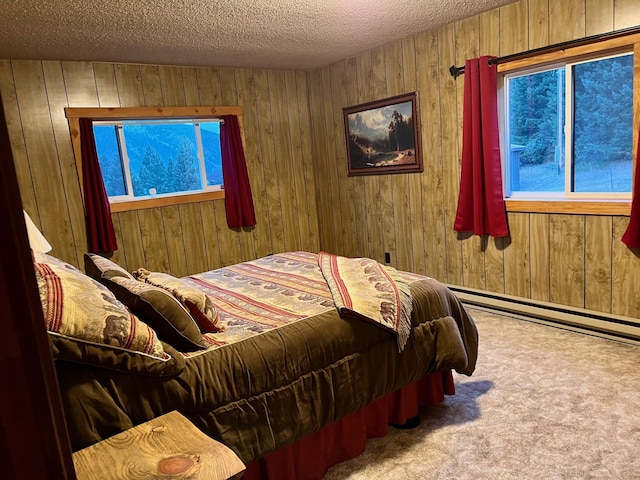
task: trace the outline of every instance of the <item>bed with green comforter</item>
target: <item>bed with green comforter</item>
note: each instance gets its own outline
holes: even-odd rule
[[[411,298],[410,331],[406,344],[399,348],[397,334],[377,324],[340,314],[318,263],[318,255],[304,252],[288,252],[226,267],[181,279],[185,284],[204,292],[216,308],[219,331],[203,334],[201,348],[190,351],[180,351],[163,341],[164,358],[116,349],[106,351],[90,344],[81,346],[62,335],[52,335],[52,346],[67,423],[74,450],[80,449],[114,434],[173,410],[178,410],[208,435],[230,447],[247,463],[265,456],[433,372],[453,370],[470,376],[476,365],[478,336],[473,320],[453,293],[435,279],[398,271],[409,289]]]

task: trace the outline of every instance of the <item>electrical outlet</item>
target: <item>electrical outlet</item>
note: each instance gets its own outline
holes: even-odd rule
[[[387,263],[387,264],[391,262],[390,253],[388,252],[386,252],[384,253],[385,263]]]

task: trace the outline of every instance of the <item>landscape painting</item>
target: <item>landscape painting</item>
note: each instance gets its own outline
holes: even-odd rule
[[[419,172],[423,171],[419,140],[417,105],[417,97],[415,92],[345,108],[343,108],[347,149],[348,175]]]

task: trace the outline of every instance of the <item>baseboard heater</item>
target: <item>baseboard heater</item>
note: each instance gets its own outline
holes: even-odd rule
[[[452,285],[447,285],[464,304],[486,308],[516,315],[528,320],[612,339],[626,341],[636,344],[640,344],[640,319],[565,306],[548,302],[538,301],[519,297]]]

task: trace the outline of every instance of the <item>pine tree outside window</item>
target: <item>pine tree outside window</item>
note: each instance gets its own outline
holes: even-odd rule
[[[623,52],[539,67],[535,66],[504,75],[503,117],[504,123],[502,146],[505,177],[505,198],[510,199],[566,199],[630,199],[633,167],[633,112],[634,56],[632,52]]]
[[[162,119],[144,120],[123,120],[94,121],[93,127],[97,151],[107,193],[112,204],[116,203],[222,190],[223,186],[220,146],[220,121],[216,119]]]

